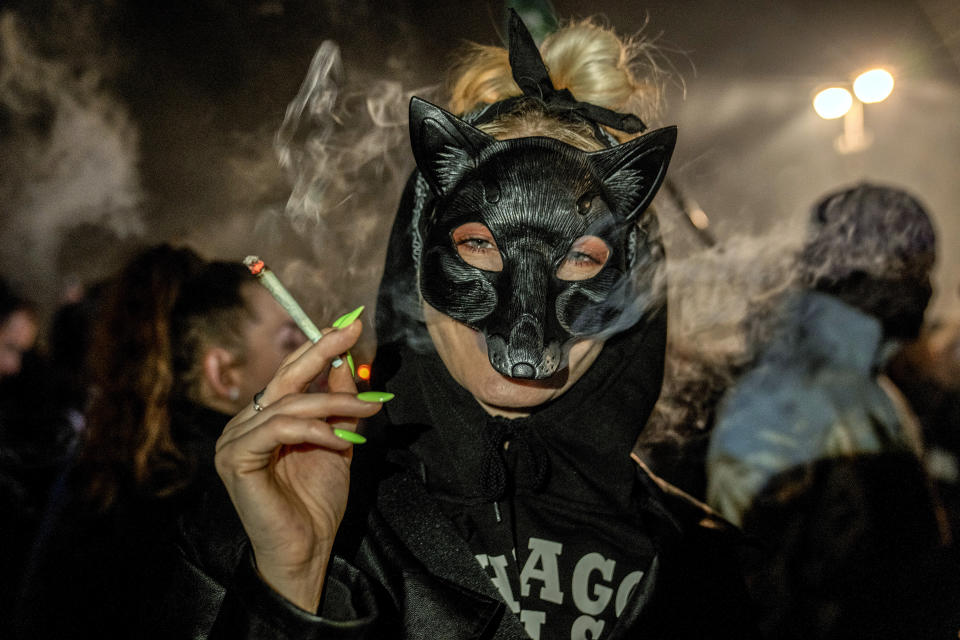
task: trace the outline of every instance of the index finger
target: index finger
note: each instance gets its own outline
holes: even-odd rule
[[[266,388],[265,395],[268,401],[301,391],[328,366],[333,359],[345,352],[356,343],[362,332],[362,322],[356,321],[346,327],[325,331],[323,337],[314,344],[308,344],[298,349],[290,359],[282,365]]]

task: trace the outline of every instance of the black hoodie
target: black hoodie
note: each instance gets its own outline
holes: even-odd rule
[[[662,381],[666,334],[666,308],[655,310],[634,327],[608,340],[591,368],[564,394],[519,419],[492,417],[450,375],[427,336],[419,316],[409,232],[413,193],[409,185],[393,228],[378,306],[377,327],[379,344],[374,385],[396,394],[370,431],[373,437],[388,447],[421,482],[460,536],[531,637],[607,637],[633,593],[648,575],[656,554],[676,533],[674,519],[658,507],[652,509],[649,484],[637,481],[638,469],[629,454],[656,401]]]

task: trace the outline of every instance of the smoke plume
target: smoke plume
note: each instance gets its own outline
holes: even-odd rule
[[[91,66],[73,68],[64,61],[46,59],[36,52],[13,12],[0,13],[0,113],[5,125],[0,133],[0,156],[4,157],[0,181],[1,228],[3,237],[17,239],[0,258],[0,268],[21,286],[29,282],[31,296],[40,297],[40,303],[56,297],[59,285],[58,260],[62,242],[69,232],[84,225],[95,225],[119,240],[144,233],[144,222],[139,208],[143,198],[138,171],[138,133],[124,108],[103,89],[101,75]],[[98,262],[98,256],[90,256],[92,262]]]

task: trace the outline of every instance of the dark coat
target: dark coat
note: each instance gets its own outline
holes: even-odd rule
[[[178,613],[166,626],[166,638],[477,638],[502,639],[527,637],[518,617],[510,611],[436,494],[436,483],[427,480],[441,458],[452,460],[458,471],[476,462],[469,454],[473,433],[461,432],[446,450],[444,439],[429,437],[438,422],[450,423],[442,414],[475,416],[474,408],[460,394],[467,393],[447,378],[435,355],[418,358],[405,351],[396,369],[388,367],[388,350],[381,350],[381,370],[389,371],[385,387],[399,394],[377,421],[368,426],[368,443],[355,450],[350,498],[325,585],[324,599],[318,616],[300,610],[277,595],[256,576],[247,542],[222,486],[211,486],[198,511],[182,521],[183,562],[178,568],[177,587],[162,608]],[[624,453],[601,466],[585,452],[570,464],[588,459],[587,467],[561,468],[556,461],[552,479],[593,474],[612,481],[657,549],[651,566],[605,638],[753,638],[752,615],[738,567],[740,538],[736,529],[633,464],[626,455],[632,437],[628,431],[614,445]],[[628,427],[639,391],[617,403],[602,394],[616,392],[618,383],[639,389],[637,380],[613,363],[625,362],[659,340],[655,332],[614,341],[583,382],[589,390],[569,391],[554,415],[588,439],[597,435],[581,428],[587,415],[596,417],[598,434],[616,438],[617,426]],[[596,405],[582,402],[579,392],[596,399]],[[426,361],[426,375],[410,363]],[[576,436],[561,430],[556,438]]]
[[[177,588],[174,570],[181,556],[176,544],[180,516],[204,508],[208,488],[220,485],[213,464],[215,441],[229,417],[185,401],[174,406],[172,424],[175,439],[188,460],[186,482],[174,494],[158,497],[129,485],[117,487],[118,495],[107,510],[96,508],[85,496],[85,473],[73,463],[56,482],[33,548],[15,608],[16,638],[104,638],[167,637],[162,631],[171,612],[159,608],[163,592]]]
[[[350,538],[359,532],[360,523],[346,522],[340,533],[337,552],[330,565],[320,615],[315,616],[294,607],[259,580],[241,531],[224,525],[229,505],[224,494],[210,499],[201,516],[183,527],[184,554],[178,566],[178,588],[168,593],[162,608],[175,612],[158,638],[268,638],[305,640],[311,638],[527,639],[518,618],[509,610],[455,528],[401,455],[393,454],[382,482],[377,485],[361,538]],[[659,550],[647,578],[631,597],[621,617],[606,638],[753,638],[752,617],[739,576],[736,533],[725,522],[709,515],[683,496],[666,492],[639,468],[636,479],[646,497],[638,506],[656,525]]]
[[[895,407],[877,380],[876,370],[885,346],[881,321],[833,296],[817,292],[798,292],[784,302],[782,326],[757,363],[722,402],[708,457],[711,504],[763,546],[746,574],[760,614],[759,623],[765,636],[779,640],[845,639],[850,637],[931,639],[954,635],[960,626],[960,572],[955,549],[948,549],[949,534],[939,521],[937,500]]]

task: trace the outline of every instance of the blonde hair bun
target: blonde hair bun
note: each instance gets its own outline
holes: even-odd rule
[[[645,119],[656,114],[660,103],[663,72],[654,61],[655,48],[651,43],[638,36],[631,39],[622,39],[610,28],[602,26],[590,18],[568,23],[547,37],[540,46],[541,55],[549,71],[552,82],[557,90],[568,89],[578,101],[587,102],[619,112],[631,113]],[[450,78],[450,110],[460,115],[478,107],[522,94],[513,79],[506,48],[470,43],[452,70]]]

